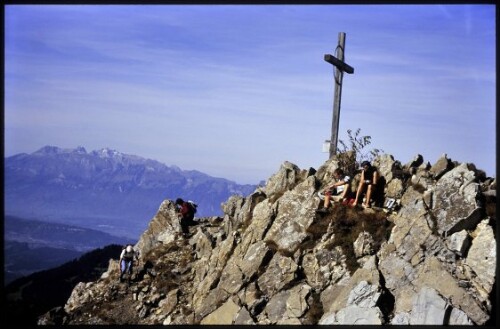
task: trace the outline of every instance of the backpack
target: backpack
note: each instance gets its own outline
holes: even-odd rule
[[[190,200],[187,201],[191,208],[193,212],[193,214],[196,214],[198,205],[194,202]]]

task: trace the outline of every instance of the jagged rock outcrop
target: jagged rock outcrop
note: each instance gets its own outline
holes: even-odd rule
[[[393,324],[485,325],[493,315],[496,260],[495,214],[496,196],[496,179],[488,178],[472,165],[453,162],[444,155],[433,165],[425,164],[421,155],[404,165],[388,154],[373,160],[383,179],[381,195],[399,199],[397,212],[385,212],[380,208],[362,210],[335,204],[329,214],[321,215],[315,212],[322,205],[317,193],[331,180],[331,172],[339,166],[336,159],[329,160],[319,169],[302,170],[286,161],[276,174],[247,197],[233,196],[223,205],[224,217],[202,218],[200,224],[191,228],[192,236],[187,239],[182,237],[173,201],[165,200],[136,245],[141,254],[141,261],[130,285],[118,282],[118,263],[111,260],[108,269],[98,281],[78,284],[61,312],[60,308],[41,317],[39,323],[86,324]]]

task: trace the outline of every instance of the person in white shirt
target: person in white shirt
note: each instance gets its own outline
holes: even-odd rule
[[[345,175],[342,169],[338,168],[334,171],[333,175],[335,179],[334,183],[326,187],[324,191],[324,203],[323,207],[317,211],[322,212],[326,212],[330,205],[330,200],[337,202],[341,201],[345,201],[349,195],[350,191],[350,182],[351,180],[349,176]]]
[[[122,251],[120,255],[120,282],[121,282],[125,273],[129,273],[129,279],[130,281],[130,276],[132,273],[135,258],[138,262],[138,252],[134,250],[134,248],[129,243]]]

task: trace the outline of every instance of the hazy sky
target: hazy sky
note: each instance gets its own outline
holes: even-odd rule
[[[324,54],[335,54],[339,32],[346,32],[345,61],[355,69],[354,74],[344,74],[340,121],[340,140],[347,140],[347,130],[361,129],[361,135],[372,136],[372,147],[380,148],[405,164],[418,154],[433,165],[444,152],[453,160],[474,163],[490,176],[496,176],[496,74],[495,5],[458,5],[96,5],[5,5],[5,104],[4,113],[5,157],[24,152],[31,153],[46,145],[68,148],[85,147],[88,152],[106,147],[125,153],[138,155],[186,170],[195,169],[213,176],[254,184],[267,179],[287,160],[303,169],[318,168],[329,158],[322,150],[323,141],[330,139],[333,101],[333,67],[323,60]]]

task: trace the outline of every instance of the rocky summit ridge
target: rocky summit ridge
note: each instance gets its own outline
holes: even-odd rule
[[[331,181],[333,172],[339,165],[337,157],[327,161],[318,169],[302,170],[290,162],[284,162],[275,174],[248,196],[232,196],[222,205],[224,216],[201,218],[200,224],[191,228],[191,237],[183,238],[172,199],[163,201],[135,247],[141,253],[141,260],[130,282],[118,282],[119,269],[117,260],[110,260],[108,268],[97,281],[78,283],[65,305],[54,309],[39,318],[38,324],[334,324],[487,325],[494,321],[496,302],[496,179],[487,177],[472,164],[454,162],[444,155],[434,164],[424,163],[421,155],[403,166],[390,155],[383,155],[373,160],[384,182],[384,197],[398,200],[396,211],[385,211],[381,208],[361,209],[335,204],[327,214],[319,214],[315,211],[323,205],[317,194]],[[357,174],[352,185],[356,187]]]

